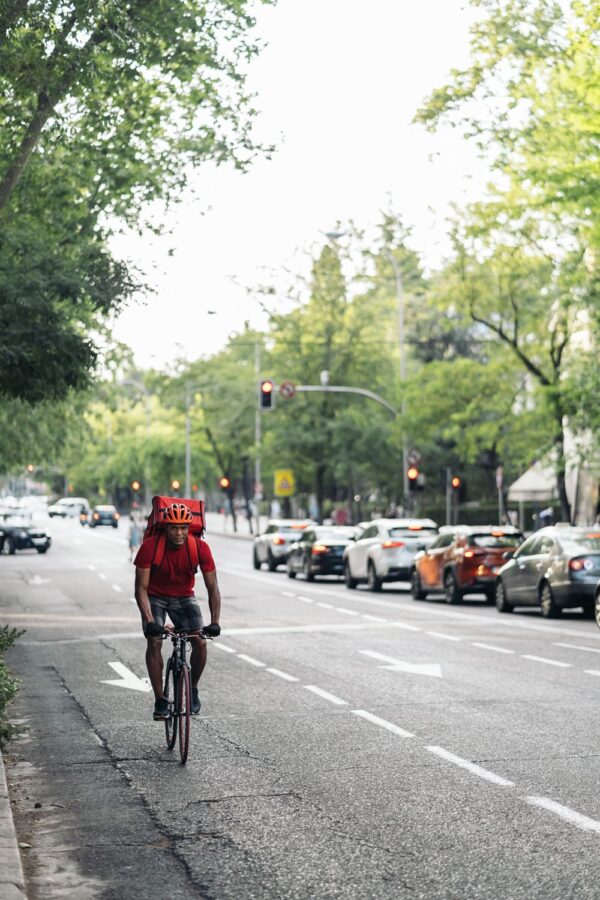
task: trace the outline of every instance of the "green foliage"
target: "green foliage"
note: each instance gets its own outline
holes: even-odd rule
[[[7,719],[8,708],[18,689],[18,681],[12,677],[4,660],[4,654],[24,632],[5,625],[0,627],[0,751],[5,749],[13,730]]]

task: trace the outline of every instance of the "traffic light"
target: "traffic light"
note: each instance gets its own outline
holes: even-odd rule
[[[451,487],[452,487],[454,491],[458,491],[460,489],[461,485],[461,479],[460,477],[455,475],[451,479]]]
[[[418,487],[419,471],[416,466],[410,466],[407,471],[407,475],[408,483],[409,490],[414,490]]]
[[[31,464],[30,463],[27,467],[27,471],[31,474],[34,470],[34,466]]]
[[[171,483],[171,487],[174,491],[178,491],[180,488],[180,482],[176,479],[174,479]]]
[[[226,476],[225,475],[220,478],[219,483],[221,489],[225,491],[230,487],[231,483],[230,479]]]
[[[140,482],[136,480],[133,480],[131,484],[131,489],[135,492],[139,491],[139,490],[141,486]]]
[[[272,380],[267,379],[260,382],[259,387],[259,408],[262,410],[269,410],[274,408],[275,403],[274,388],[274,384]]]

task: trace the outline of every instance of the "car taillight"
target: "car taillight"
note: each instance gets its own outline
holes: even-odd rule
[[[382,547],[383,549],[398,548],[405,546],[405,543],[401,541],[387,540],[383,542]]]
[[[281,537],[274,537],[271,542],[275,545],[281,545],[285,544],[285,540]]]
[[[114,518],[118,520],[120,518],[120,514],[117,512],[116,514],[115,512]]]
[[[475,555],[474,551],[472,550],[466,550],[464,553],[464,558],[473,558]]]
[[[328,551],[328,547],[324,545],[319,545],[317,544],[312,546],[312,555],[319,555],[327,552]]]
[[[98,513],[94,513],[93,518],[96,520],[98,520],[100,517]]]
[[[569,560],[569,568],[573,571],[591,570],[595,567],[594,564],[594,560],[587,558],[577,558]]]

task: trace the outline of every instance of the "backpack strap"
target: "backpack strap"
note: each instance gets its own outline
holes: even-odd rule
[[[157,533],[151,565],[151,571],[156,572],[163,563],[166,550],[166,533],[163,531]]]
[[[192,570],[195,574],[199,565],[199,554],[198,539],[192,534],[188,535],[187,544],[188,554]]]

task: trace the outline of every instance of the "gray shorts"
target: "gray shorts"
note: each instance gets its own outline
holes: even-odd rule
[[[204,626],[203,620],[199,604],[194,596],[180,598],[149,595],[150,603],[154,621],[164,627],[167,614],[175,629],[190,633],[200,631]],[[144,633],[146,629],[146,623],[144,623]]]

